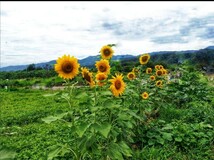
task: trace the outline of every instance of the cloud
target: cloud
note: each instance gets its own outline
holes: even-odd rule
[[[0,12],[1,17],[2,16],[8,16],[7,12],[6,12],[2,10]]]
[[[12,2],[1,2],[1,62],[5,65],[15,64],[36,63],[40,61],[48,61],[56,59],[64,54],[71,54],[79,58],[83,58],[92,55],[98,55],[101,47],[106,44],[115,43],[119,44],[115,49],[115,54],[123,54],[127,53],[136,55],[142,52],[149,52],[161,50],[179,50],[204,48],[213,44],[214,12],[212,8],[212,3],[173,2],[109,2],[102,2]],[[12,59],[8,58],[7,55],[18,55],[21,57],[16,56]],[[28,58],[22,58],[24,54]]]

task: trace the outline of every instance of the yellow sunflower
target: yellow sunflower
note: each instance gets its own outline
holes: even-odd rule
[[[130,80],[132,80],[136,78],[136,76],[134,72],[130,72],[127,74],[127,78]]]
[[[141,55],[139,59],[141,65],[142,64],[143,65],[148,63],[149,59],[150,59],[150,55],[147,53],[142,55]]]
[[[155,69],[158,70],[160,69],[160,65],[155,65]]]
[[[165,68],[161,65],[159,65],[159,69],[163,69]]]
[[[156,86],[161,87],[163,82],[161,80],[157,80],[159,81],[156,81]]]
[[[84,68],[81,68],[82,72],[82,76],[91,87],[92,87],[96,84],[95,83],[93,79],[93,75],[86,67],[82,67]]]
[[[126,84],[124,83],[123,79],[123,75],[121,74],[116,74],[116,76],[113,76],[113,78],[109,80],[112,84],[111,84],[110,88],[114,96],[119,97],[117,96],[122,95],[125,89]]]
[[[97,73],[96,76],[96,80],[98,81],[98,85],[101,86],[102,86],[106,83],[102,82],[102,81],[107,79],[107,75],[103,73]]]
[[[98,71],[99,72],[107,74],[110,72],[110,68],[109,61],[105,59],[101,59],[100,61],[96,61],[96,64],[95,65]]]
[[[139,69],[138,68],[134,68],[133,67],[132,72],[137,73],[139,72]]]
[[[157,76],[161,76],[163,74],[162,70],[157,70],[156,73]]]
[[[107,46],[103,46],[101,49],[100,54],[101,52],[101,57],[104,59],[108,59],[112,58],[114,51],[113,50],[110,46],[106,45]]]
[[[150,95],[146,92],[143,92],[141,95],[141,96],[143,99],[147,99],[149,96]]]
[[[152,68],[147,68],[146,71],[147,74],[151,74],[152,72]]]
[[[167,75],[167,70],[166,69],[162,69],[162,75]]]
[[[63,56],[58,58],[56,62],[57,62],[54,66],[55,71],[56,71],[61,78],[68,79],[72,79],[79,73],[79,69],[80,65],[78,62],[78,59],[73,56],[71,58],[70,55],[63,55]]]
[[[151,77],[150,75],[150,80],[154,81],[156,78],[156,77],[152,75]]]

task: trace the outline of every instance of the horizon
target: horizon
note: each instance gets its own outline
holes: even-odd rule
[[[96,2],[79,2],[75,1],[69,2],[64,2],[57,1],[53,2],[0,2],[1,10],[1,43],[0,68],[10,66],[25,65],[49,62],[56,59],[64,54],[69,54],[81,59],[91,56],[99,55],[99,51],[102,46],[109,44],[118,44],[114,49],[114,55],[124,55],[126,54],[135,56],[139,54],[166,51],[174,51],[197,50],[205,48],[214,45],[214,2],[134,2],[130,1],[122,2],[110,2],[106,1]]]
[[[1,67],[0,68],[1,69],[6,67],[10,67],[23,66],[34,64],[36,65],[42,63],[47,63],[51,61],[58,60],[56,59],[51,59],[53,60],[39,62],[37,63],[22,64],[20,65],[12,65]],[[123,56],[125,55],[130,56],[128,55],[135,56],[140,56],[141,54],[136,55],[128,54],[122,54],[118,55],[112,55],[115,56],[121,56],[119,55]],[[98,56],[101,54],[96,54],[98,55],[90,55],[86,57],[81,58],[77,58],[78,60],[82,60],[91,56]],[[198,51],[196,50],[191,49],[189,50],[178,50],[182,52],[187,51]],[[162,50],[164,51],[154,51],[157,52],[178,52],[174,50],[175,51],[171,50],[173,51],[168,51]],[[214,47],[214,46],[208,46],[204,48],[202,48],[200,49],[205,49],[209,47]],[[150,52],[150,54],[153,53],[155,52]],[[199,48],[198,50],[200,50]]]

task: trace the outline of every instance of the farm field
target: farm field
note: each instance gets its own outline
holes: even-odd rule
[[[85,83],[83,87],[75,87],[74,82],[68,81],[68,87],[63,90],[14,88],[9,90],[3,89],[0,90],[1,113],[0,122],[0,152],[3,157],[7,157],[13,159],[118,159],[153,159],[181,159],[214,159],[214,95],[212,82],[208,81],[208,79],[199,72],[185,66],[180,67],[183,75],[178,79],[174,79],[168,82],[162,76],[159,80],[164,82],[162,86],[158,86],[154,81],[145,80],[150,78],[150,74],[145,72],[147,67],[139,68],[140,72],[144,72],[144,81],[124,76],[124,81],[126,87],[122,95],[118,97],[113,95],[109,89],[109,85],[103,86],[90,87],[89,83]]]

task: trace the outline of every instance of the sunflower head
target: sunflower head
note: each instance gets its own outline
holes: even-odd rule
[[[156,77],[152,75],[151,77],[150,75],[150,80],[154,81],[156,78]]]
[[[142,55],[141,55],[139,59],[141,65],[142,64],[143,65],[148,63],[149,59],[150,59],[150,55],[147,53]]]
[[[130,80],[132,80],[136,78],[136,76],[134,72],[130,72],[127,74],[127,78]]]
[[[162,73],[163,75],[167,75],[167,70],[166,69],[162,69]]]
[[[107,75],[103,73],[97,73],[96,76],[96,80],[98,81],[98,85],[101,86],[102,86],[106,83],[102,82],[103,81],[107,79]]]
[[[134,68],[133,67],[132,72],[137,73],[139,72],[139,69],[138,68]]]
[[[162,71],[163,70],[157,70],[156,73],[157,76],[161,76],[163,74]]]
[[[158,70],[160,69],[160,65],[155,65],[155,69]]]
[[[103,58],[104,59],[108,59],[112,58],[114,52],[112,48],[110,46],[106,45],[107,46],[103,46],[100,51],[102,59]]]
[[[161,65],[159,65],[159,68],[160,70],[163,69],[165,68]]]
[[[63,56],[58,58],[56,62],[57,62],[54,66],[55,71],[56,71],[61,78],[68,79],[72,79],[79,73],[79,69],[80,65],[78,62],[78,59],[73,56],[71,58],[70,55],[63,55]]]
[[[158,87],[162,87],[162,83],[164,83],[160,80],[156,81],[156,86]]]
[[[146,71],[147,74],[151,74],[152,72],[152,68],[147,68]]]
[[[82,76],[91,87],[93,87],[95,84],[95,82],[94,82],[92,73],[90,72],[89,71],[86,67],[82,67],[84,68],[81,68],[82,72]]]
[[[108,80],[113,84],[111,84],[110,89],[112,92],[114,96],[119,97],[117,96],[122,95],[125,89],[126,84],[124,83],[123,79],[123,75],[121,74],[116,74],[116,76],[113,76],[112,79]]]
[[[147,92],[143,92],[141,95],[142,98],[144,99],[148,99],[149,95]]]
[[[96,64],[95,65],[99,73],[100,72],[106,74],[108,74],[110,72],[110,68],[109,61],[105,59],[101,59],[100,61],[96,61]]]

